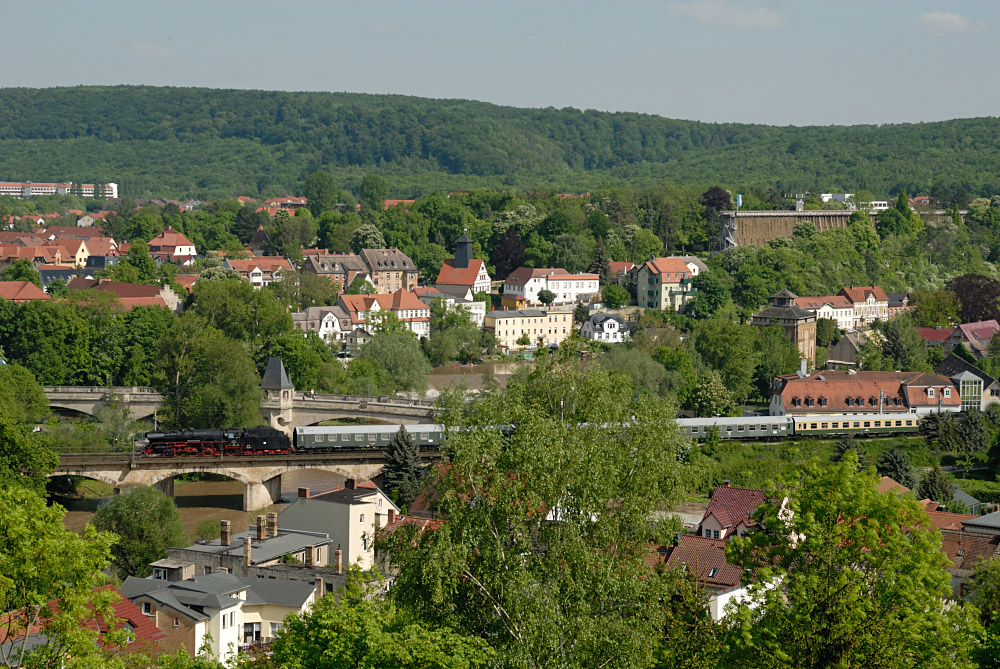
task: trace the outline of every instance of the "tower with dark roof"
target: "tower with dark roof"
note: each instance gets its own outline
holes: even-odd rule
[[[456,246],[454,263],[454,267],[464,269],[469,267],[470,262],[473,258],[472,241],[467,235],[463,233],[456,242]]]
[[[261,389],[264,394],[264,400],[261,406],[262,413],[270,426],[288,432],[293,410],[294,394],[295,388],[289,377],[280,357],[270,357],[261,382]]]

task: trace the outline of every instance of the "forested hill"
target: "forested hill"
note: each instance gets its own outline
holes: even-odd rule
[[[865,188],[883,196],[901,186],[914,193],[962,187],[978,195],[1000,193],[1000,120],[991,118],[883,126],[782,127],[673,120],[650,115],[557,109],[521,109],[461,100],[435,100],[400,96],[119,86],[0,90],[0,180],[118,181],[128,193],[182,196],[267,195],[297,191],[306,175],[320,167],[336,173],[347,186],[369,171],[385,175],[393,196],[410,196],[438,188],[550,186],[568,190],[592,189],[607,184],[669,182],[697,185],[718,183],[737,188],[840,191]]]

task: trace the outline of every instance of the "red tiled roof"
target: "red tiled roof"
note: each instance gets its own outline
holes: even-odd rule
[[[691,270],[683,259],[676,257],[658,257],[647,261],[644,266],[652,273],[662,277],[665,274],[682,274],[683,278],[689,278],[691,275]]]
[[[401,204],[412,204],[416,201],[412,199],[388,199],[384,201],[384,208],[387,210],[392,207],[397,206]]]
[[[525,285],[529,279],[558,275],[567,275],[568,273],[564,268],[539,268],[519,267],[512,272],[505,280],[505,282],[514,285]]]
[[[340,299],[345,309],[351,316],[353,322],[361,322],[357,315],[358,311],[369,311],[376,302],[380,309],[389,311],[416,310],[426,311],[430,308],[425,304],[412,292],[400,290],[390,294],[377,294],[341,295]],[[410,321],[417,320],[428,320],[424,317],[416,317],[414,318],[401,318],[400,320]]]
[[[251,271],[255,268],[259,268],[264,271],[273,272],[278,269],[290,271],[294,269],[290,261],[284,257],[276,256],[261,256],[248,259],[229,259],[228,261],[235,270],[243,273]]]
[[[610,261],[609,264],[612,273],[616,275],[621,275],[630,271],[635,267],[635,263],[628,261]]]
[[[1000,329],[1000,324],[995,320],[984,321],[962,324],[957,326],[964,336],[965,340],[971,342],[989,341]]]
[[[937,511],[937,503],[929,500],[924,500],[924,506],[931,520],[931,527],[934,529],[943,530],[947,529],[954,530],[961,530],[963,526],[962,522],[978,518],[974,515],[954,513],[941,511]]]
[[[435,284],[448,285],[465,286],[472,287],[475,283],[476,279],[483,264],[482,259],[471,259],[468,268],[458,268],[454,267],[454,259],[445,259],[443,263]]]
[[[888,295],[878,286],[850,286],[842,289],[841,293],[853,303],[860,303],[866,301],[870,295],[873,295],[876,301],[884,302],[888,302]]]
[[[193,246],[192,242],[185,237],[182,233],[178,232],[171,227],[166,228],[161,234],[155,237],[146,244],[151,247],[166,247]]]
[[[805,309],[814,311],[819,309],[828,304],[835,309],[853,309],[853,304],[844,295],[835,295],[831,296],[821,296],[813,297],[809,296],[803,297],[796,297],[795,302],[796,306]]]
[[[122,299],[135,298],[149,298],[160,297],[161,286],[128,283],[112,281],[104,279],[87,279],[78,277],[71,280],[67,287],[71,290],[79,290],[94,289],[112,292]]]
[[[923,339],[929,343],[942,343],[948,339],[952,334],[954,330],[953,328],[916,327],[916,329],[922,339]]]
[[[951,561],[953,569],[967,571],[972,570],[980,560],[1000,557],[1000,535],[965,531],[966,530],[945,528],[941,530],[942,539],[941,550]]]
[[[719,521],[723,528],[734,528],[742,523],[748,526],[754,525],[750,515],[766,500],[763,490],[738,488],[724,485],[715,488],[703,519],[713,515]]]
[[[939,398],[942,406],[959,406],[961,401],[958,393],[949,379],[941,376],[911,372],[896,372],[829,370],[819,370],[802,379],[795,375],[783,375],[776,378],[781,381],[780,389],[773,393],[781,396],[786,411],[808,411],[816,414],[854,412],[861,410],[872,412],[878,410],[880,395],[883,399],[882,410],[891,413],[906,413],[911,406],[937,406]],[[918,390],[933,387],[939,391],[945,388],[952,388],[951,397],[927,397]],[[847,403],[848,398],[855,402],[860,397],[864,406]],[[802,405],[797,407],[791,402],[795,398],[802,398]],[[812,407],[805,402],[810,398],[816,401]],[[821,404],[821,399],[826,399],[826,407]]]
[[[905,494],[911,490],[887,476],[882,476],[877,487],[878,492],[883,493],[891,492],[897,495]]]
[[[104,236],[104,232],[101,226],[80,227],[74,226],[56,226],[54,225],[35,231],[42,234],[48,238],[68,237],[73,238],[82,237],[87,238]],[[91,216],[97,217],[97,213],[92,213]],[[111,212],[103,212],[105,215]]]
[[[30,281],[0,281],[0,298],[6,299],[16,302],[22,302],[30,300],[46,300],[51,298],[43,290]]]
[[[697,580],[714,589],[722,589],[734,587],[741,583],[742,569],[727,562],[725,552],[726,541],[721,539],[717,540],[693,535],[682,535],[679,544],[671,549],[666,561],[667,567],[679,567],[683,565]]]

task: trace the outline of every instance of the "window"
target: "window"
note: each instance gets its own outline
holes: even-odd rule
[[[719,570],[718,568],[711,568],[708,574],[708,578],[711,578],[715,577]]]
[[[854,428],[859,428],[860,426],[860,422],[856,421],[855,421],[853,425]]]
[[[828,423],[821,423],[821,429],[828,429]]]
[[[254,643],[260,641],[260,629],[261,625],[258,621],[254,623],[244,623],[244,643]]]
[[[270,635],[272,638],[277,636],[277,634],[280,630],[283,624],[279,622],[270,622]]]
[[[175,629],[179,627],[179,619],[178,617],[174,617],[173,620],[173,628],[175,628]]]
[[[228,616],[224,614],[222,617],[222,628],[224,631],[227,627],[227,622]]]
[[[211,574],[212,572],[212,567],[210,566],[205,566],[204,569],[204,573],[207,574]]]
[[[865,423],[864,421],[864,427],[867,428],[871,427],[870,422],[866,421]]]
[[[935,397],[935,389],[933,388],[928,388],[927,391],[927,396],[930,397]]]
[[[154,580],[167,580],[167,570],[163,568],[154,567],[152,571],[152,575]]]
[[[707,528],[703,528],[703,536],[707,538],[711,538],[712,532],[713,531]]]
[[[151,602],[142,602],[142,613],[145,615],[151,615],[152,611]]]
[[[362,526],[365,522],[365,514],[360,514],[360,524],[362,524]]]
[[[855,399],[848,397],[846,401],[847,402],[847,406],[854,406],[854,400]]]
[[[813,430],[817,429],[817,424],[815,423],[811,423],[809,427],[809,429]]]
[[[881,427],[881,421],[874,421],[874,427],[879,428],[877,427]]]

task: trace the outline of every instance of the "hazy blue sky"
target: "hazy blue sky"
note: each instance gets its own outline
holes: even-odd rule
[[[1000,3],[995,0],[621,0],[617,2],[521,0],[487,3],[434,0],[362,0],[349,3],[332,1],[114,0],[29,2],[0,0],[5,27],[0,46],[0,87],[115,83],[385,93],[471,99],[524,107],[572,107],[645,112],[674,118],[790,124],[885,123],[1000,114]]]

